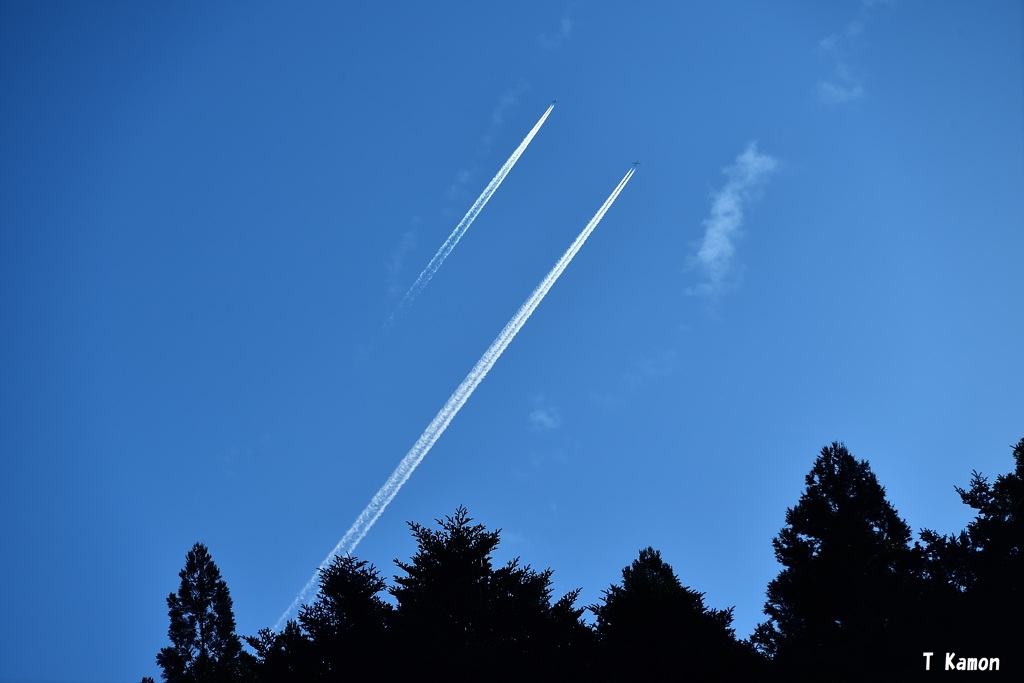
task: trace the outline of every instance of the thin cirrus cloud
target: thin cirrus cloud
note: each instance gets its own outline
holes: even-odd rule
[[[405,231],[402,236],[398,245],[394,248],[385,264],[387,276],[388,294],[392,296],[401,294],[402,290],[399,281],[408,255],[416,249],[416,234],[411,231]]]
[[[849,54],[862,37],[877,6],[887,4],[890,0],[861,0],[857,16],[846,25],[842,31],[825,37],[819,43],[819,48],[834,61],[833,75],[828,79],[820,79],[816,85],[817,98],[825,104],[839,105],[860,100],[865,96],[865,89],[861,78],[849,61]]]
[[[530,89],[529,83],[521,82],[515,86],[507,89],[500,95],[499,100],[492,113],[486,131],[480,135],[476,152],[478,157],[490,154],[494,141],[504,124],[506,114],[520,105],[520,97]],[[465,194],[467,186],[478,177],[479,169],[479,164],[474,162],[470,168],[464,167],[460,168],[446,190],[446,195],[449,200],[457,200]]]
[[[864,90],[863,86],[856,82],[851,83],[841,84],[825,81],[819,81],[817,85],[818,96],[821,101],[830,104],[840,104],[858,100],[862,98],[864,94]]]
[[[558,32],[552,36],[544,33],[539,36],[539,40],[542,46],[549,50],[556,49],[572,35],[573,28],[573,24],[567,13],[561,17]]]
[[[745,206],[758,196],[768,178],[779,166],[778,160],[757,150],[757,142],[751,142],[741,154],[737,156],[733,164],[722,171],[727,177],[727,183],[712,195],[711,213],[702,223],[705,231],[697,251],[690,257],[690,265],[702,274],[702,282],[687,289],[687,294],[710,297],[716,297],[736,284],[737,270],[735,255],[737,241],[741,234]]]
[[[833,77],[829,80],[819,80],[816,85],[818,99],[823,103],[833,105],[842,104],[859,100],[864,97],[865,91],[860,78],[848,64],[840,59],[835,65]],[[821,41],[822,48],[836,56],[840,53],[833,35]]]
[[[529,416],[529,422],[530,430],[534,432],[548,432],[559,428],[562,422],[559,407],[548,404],[542,395],[533,399],[534,407]]]
[[[492,112],[488,130],[480,136],[480,153],[485,154],[489,152],[495,136],[502,127],[505,121],[505,116],[507,112],[517,107],[520,103],[520,97],[530,90],[529,83],[521,82],[514,87],[508,89],[500,96],[499,101]],[[463,184],[467,179],[460,180]]]

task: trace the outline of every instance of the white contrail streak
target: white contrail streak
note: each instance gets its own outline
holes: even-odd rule
[[[336,556],[352,552],[378,519],[490,370],[588,238],[634,173],[631,168],[569,248],[504,328],[428,426],[417,441],[328,556],[324,560],[299,594],[275,624],[274,629],[279,632],[288,618],[318,582],[320,571],[326,568]]]
[[[552,111],[555,106],[553,102],[483,191],[462,219],[457,225],[404,296],[395,311],[389,318],[388,324],[393,323],[395,315],[409,306],[425,287],[457,244],[524,152]]]

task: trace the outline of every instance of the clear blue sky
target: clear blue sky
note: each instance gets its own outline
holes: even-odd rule
[[[431,522],[465,504],[476,521],[504,531],[499,556],[553,569],[558,594],[582,586],[581,604],[594,603],[643,546],[652,545],[712,607],[736,606],[736,632],[745,637],[761,619],[765,585],[778,573],[770,544],[821,446],[838,439],[869,462],[910,527],[956,532],[970,517],[953,490],[977,469],[992,476],[1011,469],[1010,446],[1023,436],[1024,83],[1020,2],[846,1],[839,2],[563,3],[4,2],[0,6],[0,447],[3,453],[0,681],[129,681],[160,674],[153,657],[167,642],[166,600],[193,542],[206,543],[229,585],[242,635],[273,624],[466,374],[636,159],[642,162],[626,190],[517,338],[356,552],[390,577],[414,549],[405,521]],[[380,329],[409,286],[505,159],[556,97],[558,104],[530,147],[431,283],[386,335]]]

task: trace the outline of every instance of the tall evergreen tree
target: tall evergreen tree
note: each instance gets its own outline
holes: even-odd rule
[[[833,680],[860,679],[871,670],[901,671],[919,664],[920,654],[906,644],[909,603],[916,591],[913,554],[909,546],[910,530],[890,503],[867,462],[856,460],[840,442],[824,447],[806,478],[806,489],[796,506],[786,510],[786,525],[773,541],[776,558],[784,570],[768,585],[765,612],[770,619],[757,627],[752,640],[760,650],[774,657],[776,666],[785,672],[802,673]]]
[[[295,620],[289,620],[282,631],[277,633],[268,628],[261,629],[256,636],[245,636],[244,639],[256,653],[252,679],[256,683],[281,683],[289,681],[301,681],[305,683],[319,683],[327,679],[324,663],[317,657],[310,639],[303,633]]]
[[[596,630],[600,643],[601,674],[611,680],[667,678],[673,680],[739,680],[756,674],[763,663],[750,648],[736,641],[732,623],[732,608],[722,610],[705,607],[702,593],[683,586],[672,567],[662,559],[659,551],[649,547],[640,551],[638,558],[622,570],[622,582],[604,591],[603,603],[589,606],[596,618]]]
[[[242,658],[241,643],[235,632],[235,623],[229,591],[207,549],[202,543],[196,543],[186,556],[185,566],[179,574],[181,581],[177,594],[171,593],[167,599],[170,622],[168,633],[172,645],[161,650],[156,657],[157,664],[163,668],[162,678],[169,683],[189,682],[204,683],[223,683],[240,680],[242,672]]]
[[[986,478],[975,472],[969,489],[956,488],[963,502],[977,511],[975,519],[968,524],[965,539],[970,551],[966,559],[969,573],[966,588],[976,594],[979,602],[990,605],[997,603],[1012,605],[1018,609],[1024,608],[1024,438],[1013,448],[1014,472],[998,476],[992,485]]]
[[[922,624],[922,645],[933,651],[957,651],[976,656],[1002,656],[1002,671],[1020,672],[1024,666],[1018,659],[1004,654],[1018,652],[1024,636],[1024,628],[1018,619],[992,618],[999,614],[1016,615],[1024,613],[1024,438],[1013,449],[1015,468],[1011,473],[998,476],[993,484],[975,470],[968,488],[954,487],[963,502],[976,511],[976,516],[960,534],[944,536],[927,529],[921,531],[928,591],[924,607],[926,616]]]
[[[483,525],[473,524],[465,508],[459,507],[454,516],[438,521],[440,531],[409,523],[419,548],[410,562],[395,561],[406,574],[395,578],[396,585],[389,590],[398,602],[394,623],[400,649],[409,654],[406,673],[430,673],[445,680],[520,680],[547,670],[548,675],[564,676],[579,643],[588,633],[579,618],[583,610],[572,606],[579,591],[573,591],[551,605],[551,569],[538,572],[520,564],[517,558],[496,569],[492,563],[492,554],[499,542],[500,531],[487,531]]]
[[[392,609],[380,596],[386,588],[386,583],[373,565],[350,556],[337,556],[329,566],[321,570],[319,590],[316,601],[300,609],[298,621],[309,635],[313,653],[326,681],[335,681],[356,676],[361,677],[380,673],[387,646],[385,639],[387,625]]]

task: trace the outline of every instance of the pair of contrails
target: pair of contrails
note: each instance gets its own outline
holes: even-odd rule
[[[298,607],[317,583],[321,572],[339,555],[351,553],[365,536],[491,369],[591,234],[635,172],[635,164],[629,170],[575,240],[512,318],[450,397],[413,446],[335,547],[324,560],[299,594],[275,624],[275,630],[280,631],[287,619]],[[502,167],[454,230],[406,294],[392,318],[410,305],[440,267],[530,143],[553,109],[553,103]]]

